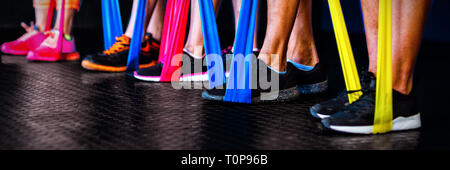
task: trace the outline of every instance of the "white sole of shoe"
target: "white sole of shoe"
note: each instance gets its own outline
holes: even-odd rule
[[[402,131],[416,129],[421,127],[421,124],[420,113],[417,114],[409,117],[399,117],[393,120],[393,124],[392,131]],[[372,134],[373,132],[373,125],[369,126],[336,126],[330,125],[329,128],[336,131],[348,133],[359,134]]]
[[[139,80],[151,82],[159,82],[161,78],[159,77],[161,76],[153,76],[155,77],[151,76],[140,76],[134,75],[135,78]]]

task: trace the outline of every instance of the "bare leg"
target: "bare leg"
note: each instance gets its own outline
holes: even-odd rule
[[[134,29],[136,18],[138,2],[138,0],[135,0],[133,1],[132,12],[127,28],[125,32],[125,35],[129,37],[132,37]],[[157,0],[149,0],[147,3],[146,17],[145,20],[144,26],[144,30],[146,30],[152,13],[153,13],[154,8]]]
[[[376,74],[377,56],[378,31],[378,19],[379,1],[377,0],[371,0],[369,1],[361,0],[361,4],[363,12],[365,30],[366,36],[366,40],[368,48],[369,58],[369,71]]]
[[[259,56],[258,57],[272,68],[279,71],[285,71],[286,67],[286,53],[289,39],[294,23],[299,4],[299,0],[288,0],[284,1],[274,0],[268,0],[268,6],[271,8],[268,8],[268,21],[265,40]]]
[[[65,9],[64,24],[64,31],[63,29],[64,35],[71,35],[72,28],[74,15],[75,15],[76,10],[72,9]],[[59,22],[56,22],[54,29],[57,30],[59,29]],[[57,12],[57,20],[55,21],[60,21],[60,17],[61,17],[59,12]]]
[[[415,64],[424,28],[426,18],[431,2],[430,0],[398,0],[393,2],[393,35],[392,39],[393,43],[393,63],[392,67],[393,71],[393,89],[404,94],[408,94],[412,91],[413,73]],[[378,23],[378,1],[361,1],[363,8],[366,32],[368,48],[369,50],[369,71],[376,74],[377,43]]]
[[[192,1],[191,2],[191,7],[190,26],[187,40],[184,48],[190,52],[195,56],[193,57],[201,58],[203,55],[204,44],[203,41],[202,28],[198,0],[194,0]],[[220,0],[213,0],[213,4],[216,11],[217,10],[220,3]]]
[[[37,27],[38,27],[41,32],[45,31],[45,29],[47,22],[48,11],[48,7],[35,7],[35,23]]]
[[[163,27],[164,13],[163,0],[157,0],[152,15],[151,13],[151,18],[147,27],[147,33],[151,33],[154,39],[158,41],[161,41],[162,31]]]
[[[232,0],[233,4],[234,13],[235,21],[235,30],[239,29],[238,28],[238,24],[240,12],[242,0]],[[256,27],[255,28],[255,33],[253,47],[254,49],[258,48],[258,43],[257,45],[258,39],[258,35],[257,37],[258,29],[258,21],[259,3],[258,5],[257,18],[255,22]]]
[[[311,16],[312,8],[312,0],[301,0],[299,6],[295,22],[294,27],[290,36],[287,53],[287,57],[291,60],[297,63],[309,66],[313,66],[319,62],[319,60],[313,35],[312,26]]]

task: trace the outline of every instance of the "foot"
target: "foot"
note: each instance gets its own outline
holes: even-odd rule
[[[357,92],[361,92],[365,93],[370,87],[370,82],[375,79],[375,78],[372,73],[362,72],[361,75],[361,81],[360,79],[362,89],[358,91],[353,91],[349,92],[345,90],[342,92],[336,97],[332,99],[325,101],[322,102],[315,105],[310,108],[310,112],[313,117],[320,119],[327,118],[333,114],[337,112],[349,104],[348,94]]]
[[[4,53],[12,55],[27,55],[29,51],[36,49],[44,40],[46,36],[38,30],[38,28],[33,25],[29,27],[33,27],[32,29],[28,29],[27,32],[16,40],[15,41],[3,43],[1,46],[1,51]]]
[[[41,45],[27,54],[27,59],[30,61],[56,61],[71,60],[71,61],[80,59],[79,58],[79,54],[76,50],[74,37],[70,40],[65,39],[67,38],[63,38],[62,43],[62,50],[57,47],[59,35],[59,31],[53,30],[41,44]]]
[[[196,58],[184,51],[183,54],[181,70],[180,81],[207,81],[208,79],[207,68],[205,62],[206,64],[205,58]],[[138,70],[133,73],[133,76],[137,79],[144,81],[155,82],[159,82],[163,67],[163,63],[160,63],[152,67],[141,69]]]
[[[256,89],[251,89],[252,103],[279,102],[284,102],[291,101],[297,99],[300,95],[305,94],[316,94],[325,92],[327,89],[327,83],[326,76],[321,64],[317,64],[312,70],[308,71],[304,71],[299,69],[291,63],[288,63],[286,72],[281,73],[273,70],[262,61],[257,58],[253,67],[259,68],[259,66],[269,71],[259,73],[259,69],[258,68],[257,79],[259,79],[259,74],[267,74],[268,79],[272,74],[276,74],[279,78],[279,87],[275,90],[263,88],[259,85],[259,80],[257,80],[258,84],[257,83]],[[218,88],[206,90],[203,92],[202,97],[207,100],[214,101],[223,101],[226,91],[226,87]]]
[[[323,119],[322,123],[325,127],[335,131],[347,133],[360,134],[372,134],[373,132],[374,115],[375,107],[375,80],[373,80],[370,88],[360,99],[344,108],[340,111],[332,115],[328,118]],[[393,93],[393,122],[392,131],[400,131],[420,128],[421,126],[420,114],[417,110],[415,97],[412,95],[404,95],[394,90]]]
[[[107,50],[100,53],[89,55],[84,58],[82,62],[82,67],[88,70],[96,71],[113,72],[121,72],[126,71],[128,57],[131,39],[125,35],[120,36],[122,37],[117,37],[116,41],[111,48]],[[152,38],[151,34],[147,34],[144,38],[144,42],[140,51],[139,64],[139,68],[146,68],[154,66],[157,62],[158,58],[160,45],[157,41]]]
[[[180,82],[181,81],[208,81],[208,76],[206,62],[203,55],[201,60],[199,57],[195,57],[189,52],[185,49],[184,48],[183,55],[188,57],[183,57],[183,64],[181,68]],[[186,63],[190,63],[190,65],[188,64],[184,64]]]

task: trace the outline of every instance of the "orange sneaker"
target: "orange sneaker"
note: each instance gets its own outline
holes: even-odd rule
[[[82,62],[82,67],[88,70],[96,71],[113,72],[121,72],[126,71],[127,62],[129,51],[130,46],[131,38],[124,35],[116,38],[116,43],[109,49],[105,51],[95,54],[89,55],[84,58]],[[160,45],[156,40],[152,39],[151,34],[147,34],[144,38],[140,52],[139,61],[139,68],[147,68],[153,66],[157,63]]]

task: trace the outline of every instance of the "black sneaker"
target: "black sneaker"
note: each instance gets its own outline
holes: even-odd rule
[[[373,129],[375,106],[375,80],[373,80],[370,88],[360,99],[344,108],[340,111],[322,120],[322,124],[327,128],[340,132],[358,134],[373,134]],[[393,91],[393,124],[392,131],[400,131],[420,128],[421,126],[420,114],[416,107],[416,101],[414,95],[404,95],[394,90]]]
[[[188,51],[184,50],[183,55],[183,60],[181,68],[180,81],[208,81],[207,67],[205,58],[204,55],[202,59],[201,59],[193,57]],[[191,63],[189,64],[184,64],[186,63]]]
[[[362,89],[358,91],[347,91],[345,90],[342,92],[336,97],[326,101],[324,101],[315,105],[310,108],[310,112],[313,117],[320,119],[326,118],[330,116],[343,108],[349,104],[348,94],[351,93],[359,92],[363,92],[367,91],[370,87],[370,82],[375,79],[375,78],[372,73],[364,72],[361,73],[361,78],[360,80]]]
[[[131,39],[123,34],[121,37],[116,37],[116,43],[109,49],[100,53],[89,55],[84,58],[82,62],[82,67],[88,70],[96,71],[113,72],[122,72],[126,71],[126,68],[129,51]],[[151,34],[146,34],[142,47],[140,51],[139,64],[139,68],[147,68],[153,66],[157,63],[159,52],[160,45],[157,41],[152,38]]]
[[[190,67],[182,67],[182,73],[187,73],[185,74],[181,74],[180,77],[180,81],[208,81],[209,79],[207,72],[207,68],[206,61],[205,57],[203,55],[203,60],[198,59],[192,56],[192,54],[184,49],[184,54],[190,56],[182,59],[194,59],[190,61],[189,61],[191,65]],[[229,77],[229,73],[230,65],[232,58],[233,54],[232,50],[232,46],[228,46],[228,47],[222,50],[221,52],[223,57],[222,59],[223,65],[224,63],[225,75],[227,77]],[[202,64],[202,73],[198,70],[192,70],[195,68],[199,69],[199,68],[198,64]],[[256,56],[258,55],[260,50],[255,49],[252,53]],[[196,65],[197,63],[197,67],[193,67]],[[186,66],[188,65],[184,65],[182,66]],[[185,62],[184,60],[183,63]]]
[[[185,52],[183,52],[182,63],[180,77],[180,81],[206,81],[208,80],[207,69],[204,59],[200,59],[192,57],[192,56]],[[134,72],[133,75],[134,78],[144,81],[157,82],[159,82],[163,67],[163,63],[159,63],[152,67],[140,69]]]
[[[303,71],[299,69],[292,64],[288,62],[286,72],[284,73],[279,73],[273,70],[262,61],[258,59],[253,59],[255,68],[261,68],[257,66],[262,66],[263,70],[270,70],[266,72],[263,71],[263,74],[267,74],[267,76],[269,82],[272,74],[278,74],[279,80],[279,90],[274,90],[273,92],[271,88],[265,89],[261,88],[259,80],[257,80],[257,88],[251,90],[251,103],[281,102],[285,102],[290,101],[297,99],[301,94],[315,94],[325,92],[327,89],[327,82],[325,73],[320,63],[316,65],[313,70],[309,71]],[[226,91],[226,85],[223,87],[205,90],[202,94],[202,96],[205,100],[216,101],[223,101]],[[260,71],[258,71],[256,75],[257,79],[259,78]]]

